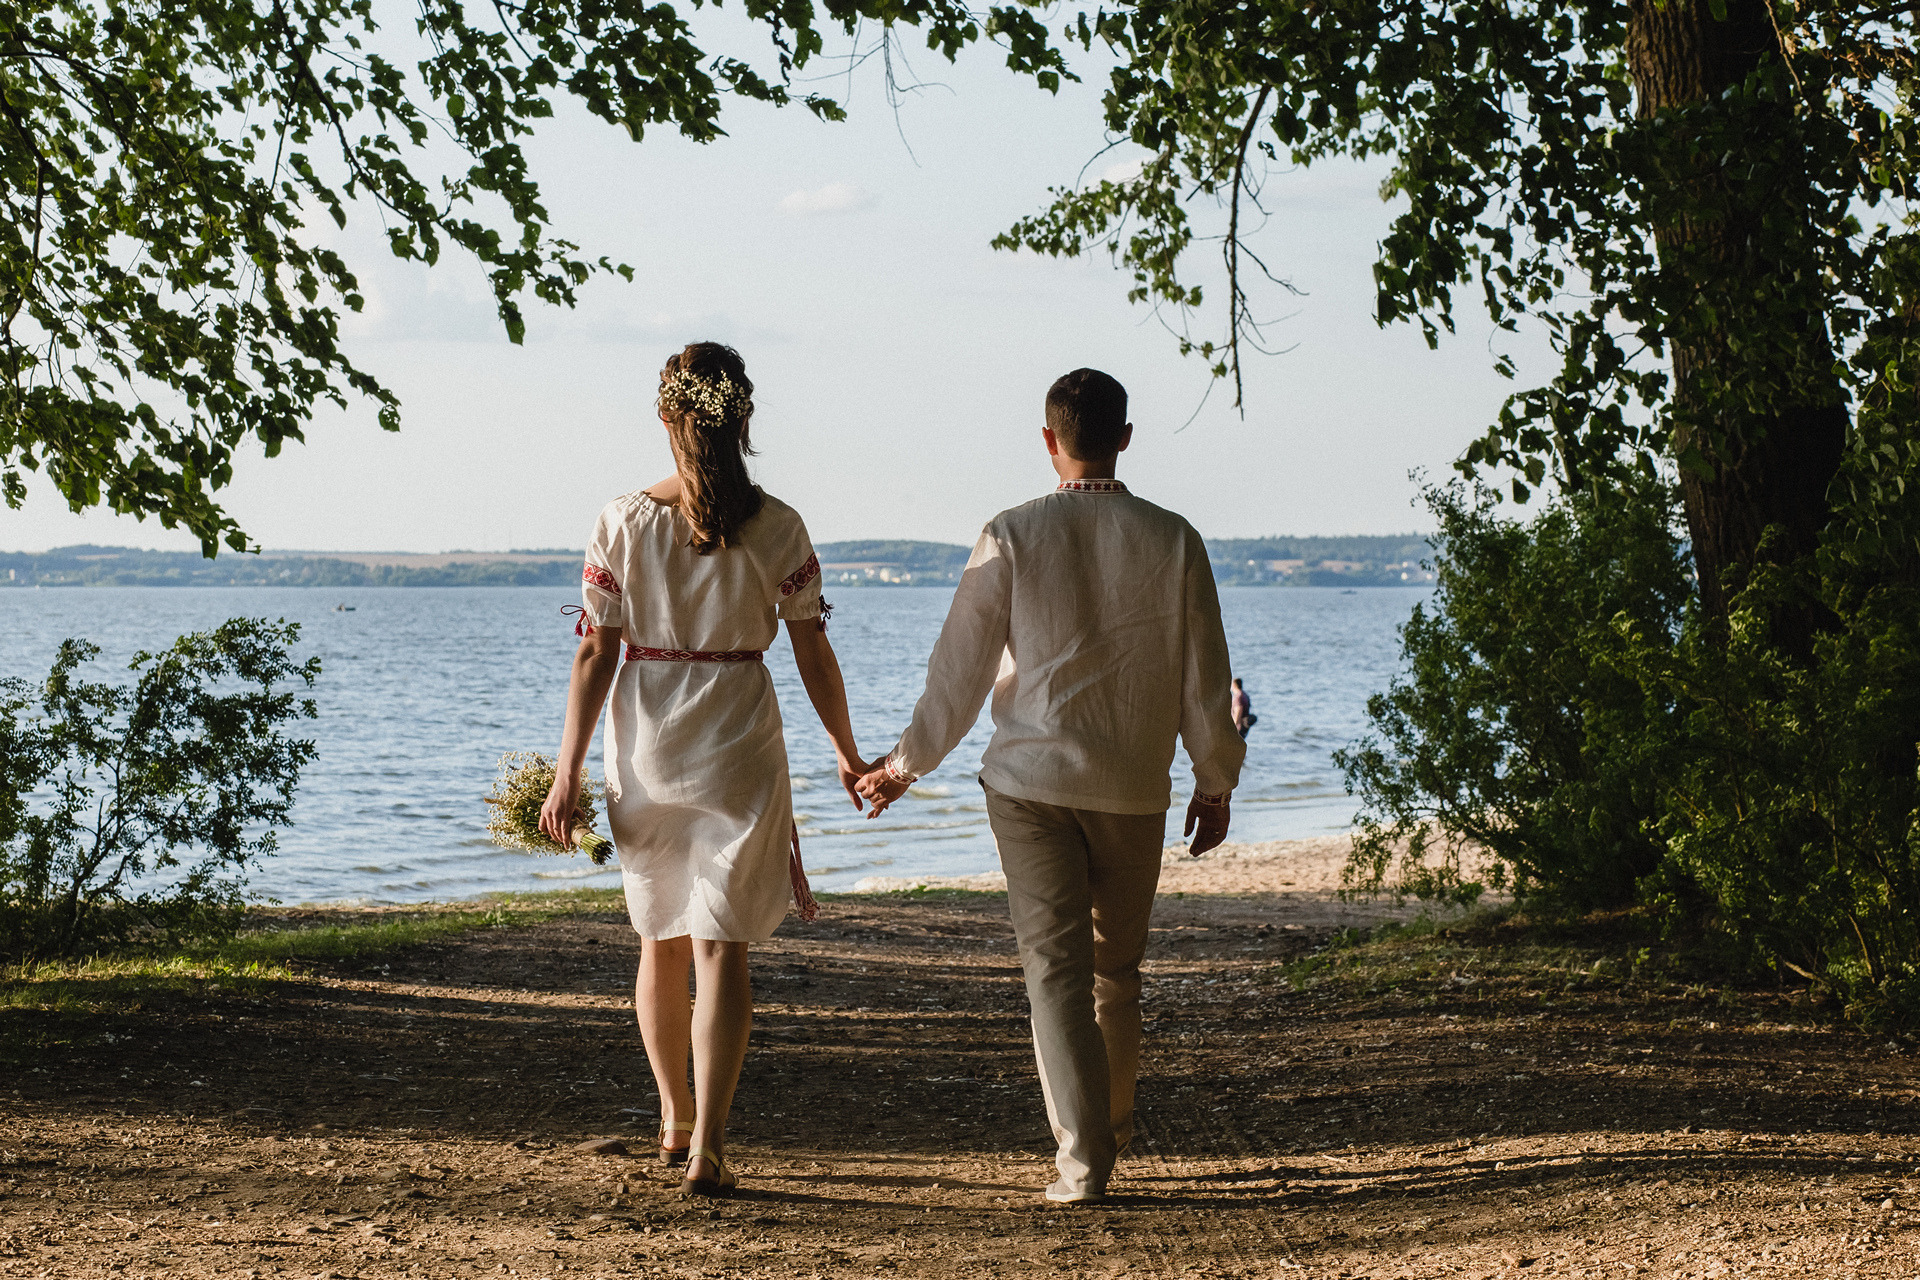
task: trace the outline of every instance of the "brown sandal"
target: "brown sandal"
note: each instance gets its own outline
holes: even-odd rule
[[[732,1172],[725,1167],[719,1154],[703,1147],[689,1148],[689,1164],[692,1158],[699,1158],[708,1162],[714,1171],[714,1176],[709,1178],[697,1178],[690,1175],[683,1180],[681,1188],[683,1193],[689,1196],[724,1198],[733,1196],[737,1188],[737,1180]]]
[[[689,1123],[674,1121],[662,1122],[660,1137],[659,1160],[663,1165],[674,1166],[685,1164],[689,1157],[689,1148],[671,1148],[667,1146],[665,1140],[668,1133],[675,1132],[693,1133],[694,1126]]]

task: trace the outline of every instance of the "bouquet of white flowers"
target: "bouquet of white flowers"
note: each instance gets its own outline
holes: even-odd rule
[[[493,841],[504,846],[545,854],[570,853],[540,829],[540,814],[555,779],[556,761],[533,752],[508,752],[499,762],[501,772],[485,802],[494,808],[486,827]],[[615,850],[612,842],[594,831],[597,789],[590,778],[583,776],[571,833],[578,848],[586,852],[595,865],[606,865]]]

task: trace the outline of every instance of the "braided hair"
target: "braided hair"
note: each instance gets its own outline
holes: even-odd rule
[[[701,555],[732,544],[740,528],[760,512],[764,498],[749,476],[744,459],[753,453],[749,437],[753,388],[739,353],[721,343],[697,342],[666,360],[656,405],[673,441],[682,489],[681,512],[693,531],[689,545]]]

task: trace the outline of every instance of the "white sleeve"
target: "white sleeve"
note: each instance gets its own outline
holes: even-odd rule
[[[582,576],[582,602],[586,623],[594,627],[624,627],[623,585],[618,576],[626,567],[626,532],[624,523],[611,506],[601,513],[588,546]]]
[[[1203,540],[1189,528],[1183,593],[1185,618],[1180,737],[1192,763],[1196,794],[1211,799],[1223,798],[1236,787],[1246,748],[1234,724],[1231,668],[1215,584]]]
[[[780,619],[794,621],[820,617],[822,612],[822,584],[819,562],[809,539],[803,531],[794,550],[787,557],[792,570],[778,585],[778,596],[775,603],[776,613]]]
[[[981,534],[954,595],[950,610],[929,660],[926,685],[909,726],[886,761],[889,772],[896,776],[921,777],[934,770],[971,729],[994,684],[1009,638],[1012,574],[1004,551],[989,525]]]

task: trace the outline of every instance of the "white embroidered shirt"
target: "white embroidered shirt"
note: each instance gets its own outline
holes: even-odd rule
[[[1192,761],[1195,791],[1204,799],[1223,800],[1236,784],[1245,749],[1231,719],[1230,666],[1215,587],[1203,541],[1185,519],[1131,494],[1119,480],[1066,481],[1054,493],[1001,513],[988,523],[976,544],[929,662],[926,689],[886,767],[897,777],[930,773],[970,730],[990,693],[995,732],[982,760],[981,779],[998,792],[1039,802],[1112,813],[1161,813],[1171,802],[1169,772],[1178,736]]]

